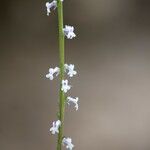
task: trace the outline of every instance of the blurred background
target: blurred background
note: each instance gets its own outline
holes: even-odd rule
[[[65,24],[74,26],[77,37],[72,40],[66,40],[66,63],[74,63],[79,75],[69,80],[73,88],[67,93],[72,96],[77,96],[80,98],[79,105],[79,111],[76,112],[74,108],[66,106],[65,123],[65,135],[71,137],[76,150],[150,150],[150,1],[146,0],[88,0],[84,1],[78,0],[64,0],[64,20]],[[45,0],[8,0],[10,1],[1,0],[0,5],[0,97],[0,150],[52,150],[56,149],[56,136],[52,136],[48,131],[56,117],[56,113],[58,108],[58,78],[50,81],[44,77],[48,72],[49,67],[53,67],[58,66],[58,44],[57,11],[53,11],[48,18],[46,15]]]

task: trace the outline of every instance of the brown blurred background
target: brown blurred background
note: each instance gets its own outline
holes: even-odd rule
[[[76,150],[150,150],[150,0],[88,0],[84,1],[78,0],[64,0],[64,16],[65,24],[74,25],[77,38],[70,40],[66,40],[66,63],[75,63],[79,75],[70,80],[73,87],[68,94],[74,96],[80,97],[79,105],[79,111],[76,112],[72,107],[66,107],[65,130],[65,135],[72,138]],[[54,150],[56,146],[56,136],[52,136],[49,131],[52,121],[56,120],[56,116],[58,97],[58,79],[51,81],[47,80],[45,77],[49,67],[54,67],[58,65],[58,43],[57,20],[57,11],[53,11],[49,17],[46,17],[45,0],[8,0],[0,0],[0,87],[0,150]]]

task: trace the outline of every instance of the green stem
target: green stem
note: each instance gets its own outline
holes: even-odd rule
[[[57,150],[61,150],[62,148],[63,131],[64,125],[64,121],[65,105],[65,97],[64,93],[61,89],[62,84],[61,83],[64,78],[64,41],[63,24],[63,5],[61,1],[59,0],[57,0],[58,16],[58,20],[59,36],[59,57],[60,65],[59,63],[60,69],[60,83],[59,100],[59,120],[61,121],[61,125],[59,129],[59,131],[57,143]]]

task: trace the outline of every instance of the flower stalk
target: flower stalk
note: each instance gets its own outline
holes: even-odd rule
[[[60,82],[59,97],[59,114],[58,118],[61,122],[61,127],[60,125],[59,130],[57,144],[57,150],[61,150],[62,144],[63,135],[64,121],[65,105],[65,97],[64,93],[61,89],[62,87],[62,83],[61,81],[64,80],[64,64],[65,58],[64,45],[64,41],[63,24],[63,6],[62,1],[58,0],[57,1],[57,5],[58,9],[57,7],[58,13],[58,22],[59,38],[59,59],[60,75]]]

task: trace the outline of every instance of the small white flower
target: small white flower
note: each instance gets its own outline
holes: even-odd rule
[[[71,86],[69,85],[68,84],[68,80],[62,80],[62,86],[61,90],[65,93],[69,90],[70,90]]]
[[[66,148],[70,150],[72,150],[74,146],[72,143],[72,139],[68,137],[69,138],[63,138],[62,142],[64,146],[65,144],[66,146]]]
[[[74,103],[75,105],[76,110],[78,110],[78,106],[79,108],[78,103],[79,98],[78,97],[74,98],[70,97],[67,97],[68,102],[67,102],[70,106],[70,102]]]
[[[55,69],[51,68],[50,67],[49,72],[46,76],[46,78],[50,78],[48,79],[52,80],[54,79],[54,75],[56,72],[56,77],[59,73],[60,69],[57,67],[53,68]]]
[[[47,15],[48,17],[51,11],[51,8],[56,9],[57,5],[57,1],[55,0],[53,0],[51,3],[47,2],[46,3],[47,11]]]
[[[61,124],[61,122],[62,121],[58,120],[55,122],[54,120],[53,125],[50,129],[50,132],[52,132],[52,134],[59,133],[59,130],[58,130]]]
[[[62,2],[65,0],[60,0]]]
[[[72,77],[77,74],[77,71],[74,70],[74,65],[73,64],[67,65],[69,64],[65,64],[65,71],[68,70],[68,73],[66,73],[70,76],[68,77]]]
[[[77,36],[75,34],[74,31],[74,27],[72,26],[65,25],[65,29],[64,27],[63,29],[65,36],[69,39],[71,39]]]

